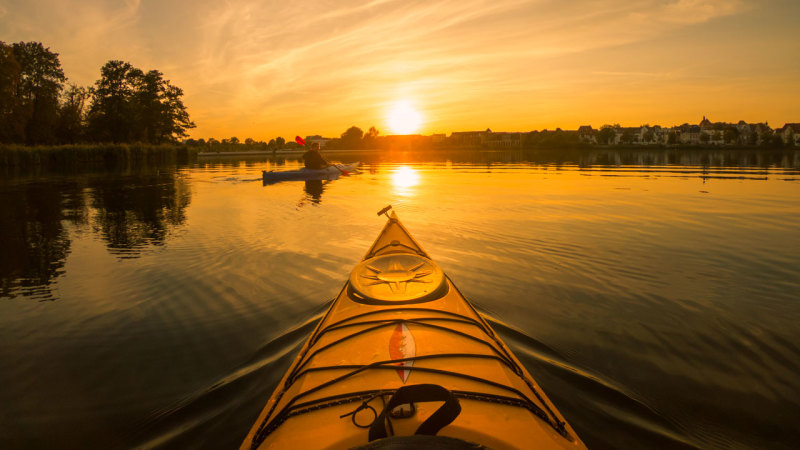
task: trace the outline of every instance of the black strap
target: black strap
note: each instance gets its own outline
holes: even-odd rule
[[[453,422],[462,410],[457,398],[448,390],[439,385],[427,384],[419,384],[400,387],[391,398],[370,428],[369,437],[369,442],[387,437],[386,422],[388,413],[397,406],[414,402],[445,401],[440,407],[420,425],[415,434],[420,435],[434,435],[444,427]]]

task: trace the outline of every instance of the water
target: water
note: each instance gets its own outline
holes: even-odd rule
[[[288,182],[262,186],[259,171],[297,169],[298,161],[262,158],[209,160],[187,166],[3,177],[0,184],[0,445],[4,448],[96,448],[146,446],[221,448],[238,446],[300,346],[384,224],[374,213],[391,203],[407,228],[497,329],[590,448],[793,448],[800,439],[800,232],[800,152],[605,152],[583,153],[545,152],[534,156],[506,151],[434,154],[337,155],[342,161],[365,160],[361,173],[317,183]]]

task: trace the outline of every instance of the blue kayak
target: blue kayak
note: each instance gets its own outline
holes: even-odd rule
[[[334,179],[343,174],[347,174],[356,170],[360,163],[356,162],[348,164],[335,164],[323,169],[316,170],[303,168],[303,169],[288,171],[262,171],[264,182],[272,182],[296,180],[327,180]]]

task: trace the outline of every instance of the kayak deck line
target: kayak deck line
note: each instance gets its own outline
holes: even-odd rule
[[[481,315],[408,232],[392,210],[380,234],[345,283],[283,377],[242,444],[242,448],[350,448],[379,443],[419,433],[497,449],[522,447],[533,444],[542,448],[585,448],[584,444],[512,352]]]

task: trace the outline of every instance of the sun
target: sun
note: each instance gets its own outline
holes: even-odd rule
[[[387,117],[389,126],[393,133],[404,135],[417,133],[420,127],[422,120],[422,116],[410,102],[404,100],[395,102],[388,111]]]

